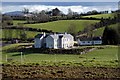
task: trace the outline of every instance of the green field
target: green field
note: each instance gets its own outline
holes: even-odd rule
[[[110,18],[108,17],[113,18],[114,16],[114,14],[98,14],[96,15],[84,16],[82,17],[86,17],[91,18],[89,17],[98,18],[103,18],[101,17],[106,18]]]
[[[25,23],[27,21],[23,20],[13,20],[13,25],[18,25],[18,23]]]
[[[85,26],[89,26],[91,24],[95,24],[95,23],[100,21],[96,20],[59,20],[61,21],[57,21],[44,23],[31,24],[27,24],[24,26],[32,27],[33,28],[44,29],[51,30],[55,32],[63,32],[67,31],[69,26],[71,25],[75,25],[76,26],[76,30],[77,32],[83,30]]]
[[[105,27],[101,27],[103,28],[100,28],[96,30],[93,31],[94,36],[102,36],[104,31]]]
[[[98,29],[93,31],[94,36],[102,36],[104,31],[105,27],[101,27],[103,28],[98,28]],[[120,24],[118,23],[116,24],[109,25],[109,27],[116,29],[117,29],[118,25]]]
[[[120,23],[115,23],[117,24],[113,24],[108,27],[110,27],[116,29],[118,28],[118,26]]]
[[[20,31],[23,32],[23,31],[24,30],[20,30],[12,29],[13,30],[7,29],[3,29],[2,32],[2,36],[0,37],[5,38],[5,36],[10,37],[11,36],[13,38],[20,38],[20,34],[19,36]],[[34,38],[35,36],[36,35],[40,33],[40,32],[27,31],[24,31],[27,35],[27,38]]]
[[[117,66],[118,64],[118,47],[116,46],[109,46],[106,48],[102,49],[98,49],[91,52],[89,52],[86,54],[74,55],[76,54],[50,54],[34,53],[23,53],[22,58],[22,63],[24,64],[33,63],[37,63],[41,65],[55,65],[53,64],[60,65],[72,65],[76,66],[74,65],[81,66]],[[21,53],[20,52],[16,52],[10,53],[3,52],[2,57],[3,55],[3,62],[7,63],[5,62],[6,60],[6,55],[8,59],[12,59],[11,63],[12,62],[20,63],[21,61],[21,55],[20,55]],[[15,45],[10,45],[10,47],[6,46],[8,47],[3,47],[3,50],[6,50],[13,47],[13,49],[19,45],[17,44],[13,44]],[[23,45],[22,43],[21,45]],[[97,45],[96,47],[98,47]]]

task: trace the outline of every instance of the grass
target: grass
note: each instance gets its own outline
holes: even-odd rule
[[[84,16],[82,17],[86,17],[91,18],[89,17],[98,18],[102,18],[103,16],[104,20],[106,18],[110,18],[108,17],[113,18],[114,16],[114,14],[112,13],[108,14],[100,14],[94,15]]]
[[[119,24],[120,24],[120,23],[115,23],[117,24],[115,24],[108,26],[114,29],[117,29]]]
[[[20,32],[23,32],[23,30],[11,29],[13,30],[7,29],[3,29],[2,32],[2,36],[0,36],[0,37],[5,38],[5,36],[8,37],[12,36],[10,37],[14,38],[20,38]],[[40,32],[27,31],[24,32],[27,34],[27,38],[34,38],[35,36],[36,35],[40,33]]]
[[[98,29],[93,31],[94,36],[102,36],[104,31],[105,27],[100,28]],[[115,29],[117,29],[117,28],[119,24],[118,22],[117,24],[113,24],[108,26]]]
[[[94,36],[102,36],[104,31],[105,27],[101,27],[103,28],[100,28],[96,30],[93,31]]]
[[[31,54],[27,53],[28,54],[24,53],[23,54],[23,62],[24,64],[29,63],[37,63],[43,65],[55,65],[53,64],[62,65],[75,65],[79,66],[77,65],[82,66],[80,65],[85,66],[117,66],[118,64],[118,48],[117,46],[111,47],[113,46],[102,49],[98,49],[91,52],[89,52],[86,54],[74,55],[76,54],[50,54],[34,53],[29,53]],[[20,52],[9,53],[3,52],[3,62],[5,62],[6,56],[7,54],[7,57],[12,59],[12,62],[16,62],[20,63],[21,59]],[[18,46],[16,45],[14,45],[12,46],[12,44],[9,48],[14,46]],[[4,50],[7,48],[3,48]]]
[[[97,20],[59,20],[61,21],[57,21],[44,23],[30,24],[28,24],[24,25],[30,27],[34,28],[51,30],[57,32],[63,32],[67,31],[69,26],[72,24],[74,24],[76,26],[76,30],[77,32],[83,30],[85,26],[89,26],[91,24],[95,24],[95,23],[100,21]]]
[[[5,51],[9,50],[10,49],[15,49],[19,47],[20,46],[28,45],[32,45],[34,43],[19,43],[17,44],[12,44],[2,47],[2,50]]]
[[[13,20],[13,25],[18,25],[18,23],[25,23],[27,21],[23,20]]]

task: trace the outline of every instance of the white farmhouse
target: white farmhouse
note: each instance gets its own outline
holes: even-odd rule
[[[78,39],[78,44],[81,45],[101,45],[102,44],[102,40],[101,37],[95,37],[91,39],[87,38]]]
[[[44,34],[39,34],[39,36],[37,37],[35,37],[35,45],[34,43],[35,48],[43,48],[41,47],[47,48],[51,48],[58,49],[62,48],[65,49],[72,48],[74,44],[74,37],[70,34],[64,33],[66,34],[50,34],[44,35],[46,34],[42,35]]]

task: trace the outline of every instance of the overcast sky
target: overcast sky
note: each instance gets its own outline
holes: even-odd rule
[[[116,2],[120,1],[120,0],[0,0],[0,1],[5,2]]]

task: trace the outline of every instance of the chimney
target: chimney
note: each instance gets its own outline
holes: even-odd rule
[[[67,32],[63,33],[66,34],[67,34]]]
[[[54,32],[54,35],[56,35],[56,32]]]
[[[42,32],[43,36],[45,37],[46,36],[45,32]]]

